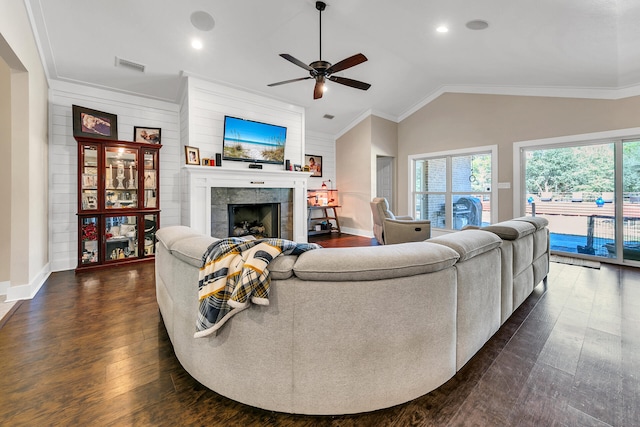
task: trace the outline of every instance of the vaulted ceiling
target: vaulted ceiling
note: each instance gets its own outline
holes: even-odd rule
[[[189,74],[306,107],[307,130],[336,135],[369,112],[394,120],[401,119],[443,91],[617,98],[640,93],[640,0],[397,0],[329,0],[322,16],[322,59],[334,63],[359,52],[367,56],[368,61],[334,75],[371,83],[371,89],[364,91],[329,82],[323,98],[313,100],[313,79],[268,88],[268,83],[308,76],[308,72],[278,56],[285,52],[307,64],[319,59],[318,13],[314,0],[245,0],[223,1],[199,0],[101,0],[24,0],[30,11],[49,78],[81,83],[176,102],[179,96],[181,75]],[[190,16],[197,11],[207,12],[216,22],[209,32],[195,27]],[[116,65],[116,57],[146,66],[144,72]],[[470,20],[485,20],[490,27],[475,31],[465,26]],[[190,46],[194,36],[201,40],[204,48],[197,50]],[[441,24],[448,27],[446,34],[435,31]],[[322,117],[326,114],[336,116],[331,120]],[[202,28],[206,21],[195,21]]]

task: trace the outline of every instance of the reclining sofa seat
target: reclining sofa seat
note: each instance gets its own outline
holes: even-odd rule
[[[503,240],[501,247],[501,276],[502,284],[501,323],[505,322],[510,316],[531,293],[537,284],[546,279],[549,272],[549,241],[548,220],[540,217],[522,217],[482,227],[482,230],[493,232]]]
[[[431,220],[416,220],[410,216],[396,216],[390,211],[387,199],[383,197],[378,197],[373,199],[370,203],[373,219],[373,227],[374,235],[379,244],[384,245],[428,240],[431,234]]]
[[[292,413],[321,415],[359,413],[396,405],[426,394],[451,378],[500,326],[500,238],[492,233],[474,230],[443,236],[434,242],[415,242],[385,246],[350,248],[327,248],[305,252],[299,256],[279,256],[269,265],[272,281],[269,307],[254,306],[234,316],[213,336],[194,339],[198,273],[205,249],[217,239],[199,234],[184,225],[159,229],[156,259],[156,293],[160,311],[177,357],[182,365],[195,379],[216,392],[243,403],[265,409]]]

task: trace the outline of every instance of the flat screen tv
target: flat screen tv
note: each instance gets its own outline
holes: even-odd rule
[[[286,127],[252,121],[229,116],[225,116],[224,125],[223,156],[224,160],[246,161],[258,163],[284,164],[284,152],[286,140]]]

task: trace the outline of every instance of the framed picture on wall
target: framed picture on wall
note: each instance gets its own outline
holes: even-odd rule
[[[308,167],[309,171],[314,173],[310,176],[315,177],[322,177],[322,156],[305,154],[305,167]]]
[[[138,142],[156,144],[161,144],[161,128],[135,127],[134,129],[134,142]]]
[[[118,140],[117,121],[117,116],[113,114],[103,112],[75,105],[72,106],[73,126],[73,135],[114,140]]]

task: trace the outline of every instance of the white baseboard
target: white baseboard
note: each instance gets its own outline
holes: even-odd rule
[[[50,268],[51,272],[55,272],[73,270],[77,267],[77,260],[74,258],[67,258],[58,260],[52,262]]]
[[[364,237],[368,237],[372,238],[374,237],[372,229],[371,231],[368,231],[364,230],[345,227],[341,227],[341,232],[348,234]]]
[[[16,286],[8,286],[7,295],[6,302],[21,300],[30,299],[34,297],[45,282],[51,273],[50,265],[47,263],[34,279],[28,284]]]
[[[9,287],[9,283],[11,282],[5,281],[1,282],[0,283],[0,295],[6,295]]]

